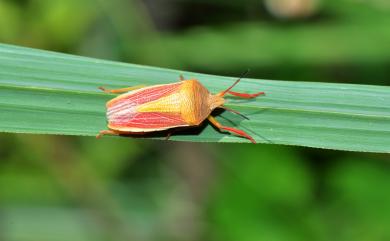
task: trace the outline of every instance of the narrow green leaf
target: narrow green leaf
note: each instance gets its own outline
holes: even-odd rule
[[[97,87],[102,85],[111,88],[123,87],[144,84],[148,85],[177,82],[179,74],[197,78],[214,93],[229,86],[236,78],[216,76],[106,61],[1,44],[0,49],[0,132],[80,135],[95,136],[99,130],[106,129],[105,110],[105,102],[114,96],[99,92]],[[234,90],[246,92],[265,91],[266,95],[253,100],[244,100],[233,97],[228,99],[228,106],[248,116],[251,120],[244,120],[238,116],[225,112],[217,117],[224,125],[235,126],[248,132],[260,143],[284,144],[344,150],[375,152],[390,152],[390,87],[361,85],[244,79]],[[231,135],[219,133],[209,125],[204,125],[189,133],[175,133],[172,140],[214,142],[246,142],[248,140]]]

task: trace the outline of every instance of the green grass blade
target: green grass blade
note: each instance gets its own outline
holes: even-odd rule
[[[112,96],[100,92],[97,87],[103,85],[110,88],[123,87],[142,84],[151,85],[178,81],[179,74],[197,78],[214,93],[229,86],[236,78],[207,75],[107,61],[7,45],[0,45],[0,131],[4,132],[95,136],[99,130],[106,129],[105,104]],[[248,116],[251,120],[244,120],[238,116],[225,112],[218,116],[221,123],[243,129],[249,133],[260,143],[284,144],[344,150],[375,152],[390,152],[390,87],[361,85],[244,79],[234,90],[243,92],[265,91],[266,95],[253,100],[245,100],[234,98],[228,98],[228,106]],[[201,142],[246,142],[248,140],[217,132],[211,125],[204,125],[193,132],[184,134],[177,133],[171,138],[175,140]]]

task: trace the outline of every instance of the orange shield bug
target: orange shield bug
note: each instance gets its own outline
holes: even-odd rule
[[[174,128],[199,126],[206,118],[217,128],[221,131],[227,131],[248,139],[253,143],[255,143],[254,139],[244,131],[220,124],[211,114],[214,109],[219,108],[241,115],[239,112],[230,109],[224,106],[225,101],[224,96],[229,94],[243,98],[254,98],[265,93],[261,92],[251,94],[234,92],[230,90],[241,80],[242,76],[227,89],[216,94],[212,94],[196,79],[190,79],[186,80],[180,75],[180,82],[145,87],[139,86],[109,90],[99,86],[99,88],[105,92],[110,93],[124,93],[107,102],[106,106],[107,110],[108,130],[100,131],[96,138],[106,134],[116,135],[125,134],[139,134],[166,130]]]

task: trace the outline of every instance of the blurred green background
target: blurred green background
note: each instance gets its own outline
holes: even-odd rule
[[[390,240],[390,156],[385,154],[358,153],[273,145],[180,143],[124,138],[102,138],[32,135],[17,135],[0,133],[0,240],[11,241],[181,240],[185,241],[208,240],[224,241],[333,240]],[[249,77],[253,78],[390,85],[390,2],[386,0],[244,0],[238,1],[202,0],[0,0],[0,42],[120,61],[214,74],[236,76],[248,68],[252,70]]]

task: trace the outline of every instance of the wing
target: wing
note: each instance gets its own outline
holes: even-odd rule
[[[148,132],[164,130],[176,127],[188,126],[188,124],[184,122],[180,115],[180,114],[165,113],[155,112],[149,112],[147,113],[137,113],[133,114],[131,118],[124,118],[122,119],[118,118],[110,122],[108,126],[111,129],[127,132]]]
[[[137,107],[143,104],[157,100],[170,95],[179,91],[182,82],[172,84],[152,86],[129,92],[113,99],[107,103],[107,110],[108,128],[125,132],[147,132],[163,130],[176,127],[185,126],[189,126],[182,118],[180,113],[164,112],[141,112],[137,111]]]
[[[107,109],[111,109],[126,108],[126,105],[137,106],[147,102],[150,102],[171,94],[179,90],[182,84],[181,82],[177,83],[161,85],[156,85],[135,90],[126,93],[118,96],[107,102]]]

